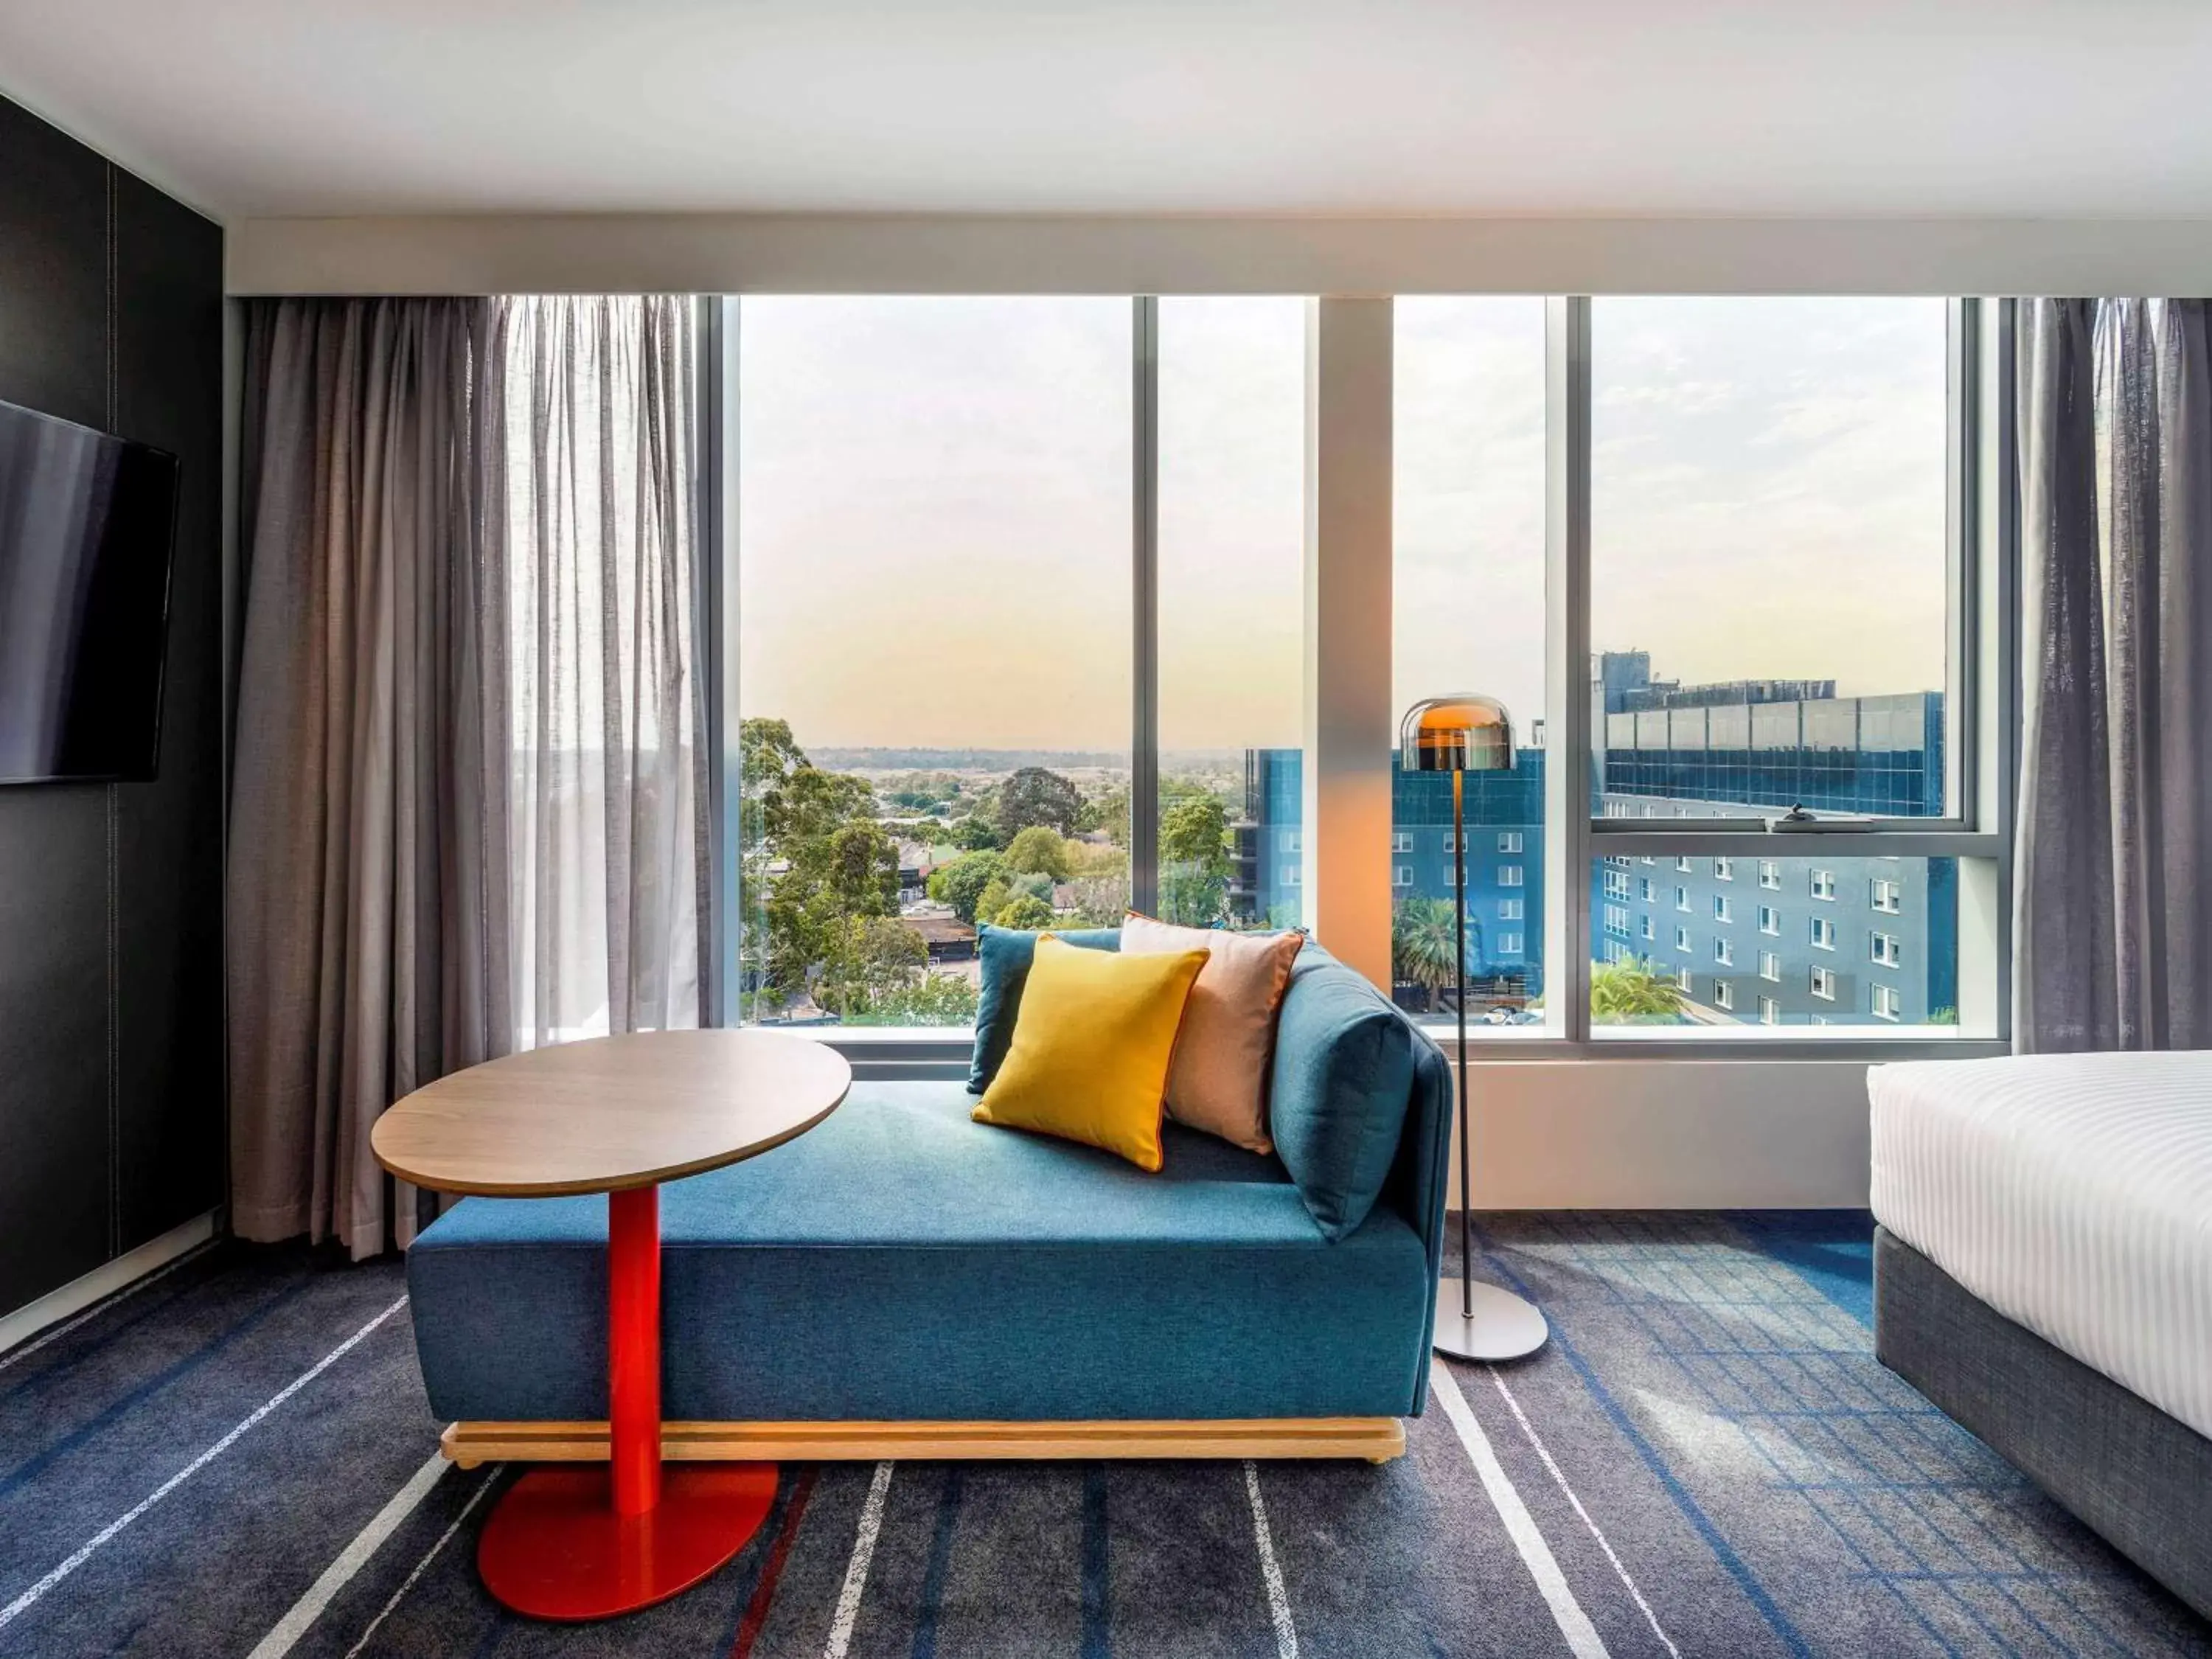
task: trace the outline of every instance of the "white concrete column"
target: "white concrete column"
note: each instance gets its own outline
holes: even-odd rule
[[[1391,982],[1389,853],[1392,743],[1393,306],[1387,298],[1317,299],[1308,303],[1304,811],[1305,922],[1320,943],[1388,992]]]
[[[1545,1023],[1547,1034],[1581,1042],[1589,1036],[1590,759],[1592,731],[1604,718],[1592,684],[1589,642],[1591,303],[1587,296],[1553,296],[1547,301],[1547,698],[1545,920]]]

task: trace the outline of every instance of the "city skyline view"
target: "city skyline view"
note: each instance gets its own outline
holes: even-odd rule
[[[806,746],[1127,750],[1129,727],[1130,308],[1127,299],[807,299],[745,301],[739,422],[741,707],[787,720]],[[1598,648],[1641,647],[1685,681],[1793,675],[1835,679],[1841,694],[1940,689],[1944,678],[1944,306],[1938,301],[1600,300],[1595,313],[1593,631]],[[1304,301],[1272,298],[1160,302],[1160,722],[1164,748],[1225,750],[1297,743],[1303,639]],[[1397,305],[1395,702],[1468,688],[1504,697],[1524,731],[1541,712],[1543,632],[1543,301],[1533,298],[1400,300]],[[827,634],[841,642],[834,659],[807,646]]]

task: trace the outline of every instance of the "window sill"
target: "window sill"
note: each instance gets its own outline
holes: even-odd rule
[[[1576,1043],[1537,1026],[1474,1026],[1468,1030],[1469,1060],[1622,1062],[1839,1060],[1870,1063],[1914,1059],[1972,1059],[1997,1057],[2011,1053],[2008,1042],[1960,1035],[1957,1027],[1598,1027],[1586,1042]],[[817,1027],[797,1028],[793,1034],[823,1042],[847,1056],[859,1080],[965,1079],[973,1050],[974,1031],[958,1027]],[[1456,1048],[1452,1021],[1416,1021],[1449,1057]]]

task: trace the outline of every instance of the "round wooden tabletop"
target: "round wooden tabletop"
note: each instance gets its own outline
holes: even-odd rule
[[[618,1035],[529,1050],[457,1072],[418,1090],[387,1109],[372,1127],[371,1146],[380,1165],[397,1176],[440,1192],[502,1196],[547,1196],[608,1192],[651,1185],[744,1160],[794,1138],[819,1123],[843,1101],[852,1080],[847,1060],[824,1044],[793,1035],[750,1030],[702,1030]]]

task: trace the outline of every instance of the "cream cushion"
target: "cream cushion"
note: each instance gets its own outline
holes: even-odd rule
[[[1266,1117],[1267,1083],[1279,1009],[1304,937],[1296,933],[1261,936],[1172,925],[1133,913],[1125,918],[1120,941],[1122,954],[1152,954],[1205,950],[1208,957],[1191,990],[1170,1065],[1166,1097],[1168,1113],[1176,1121],[1260,1154],[1273,1152]]]

